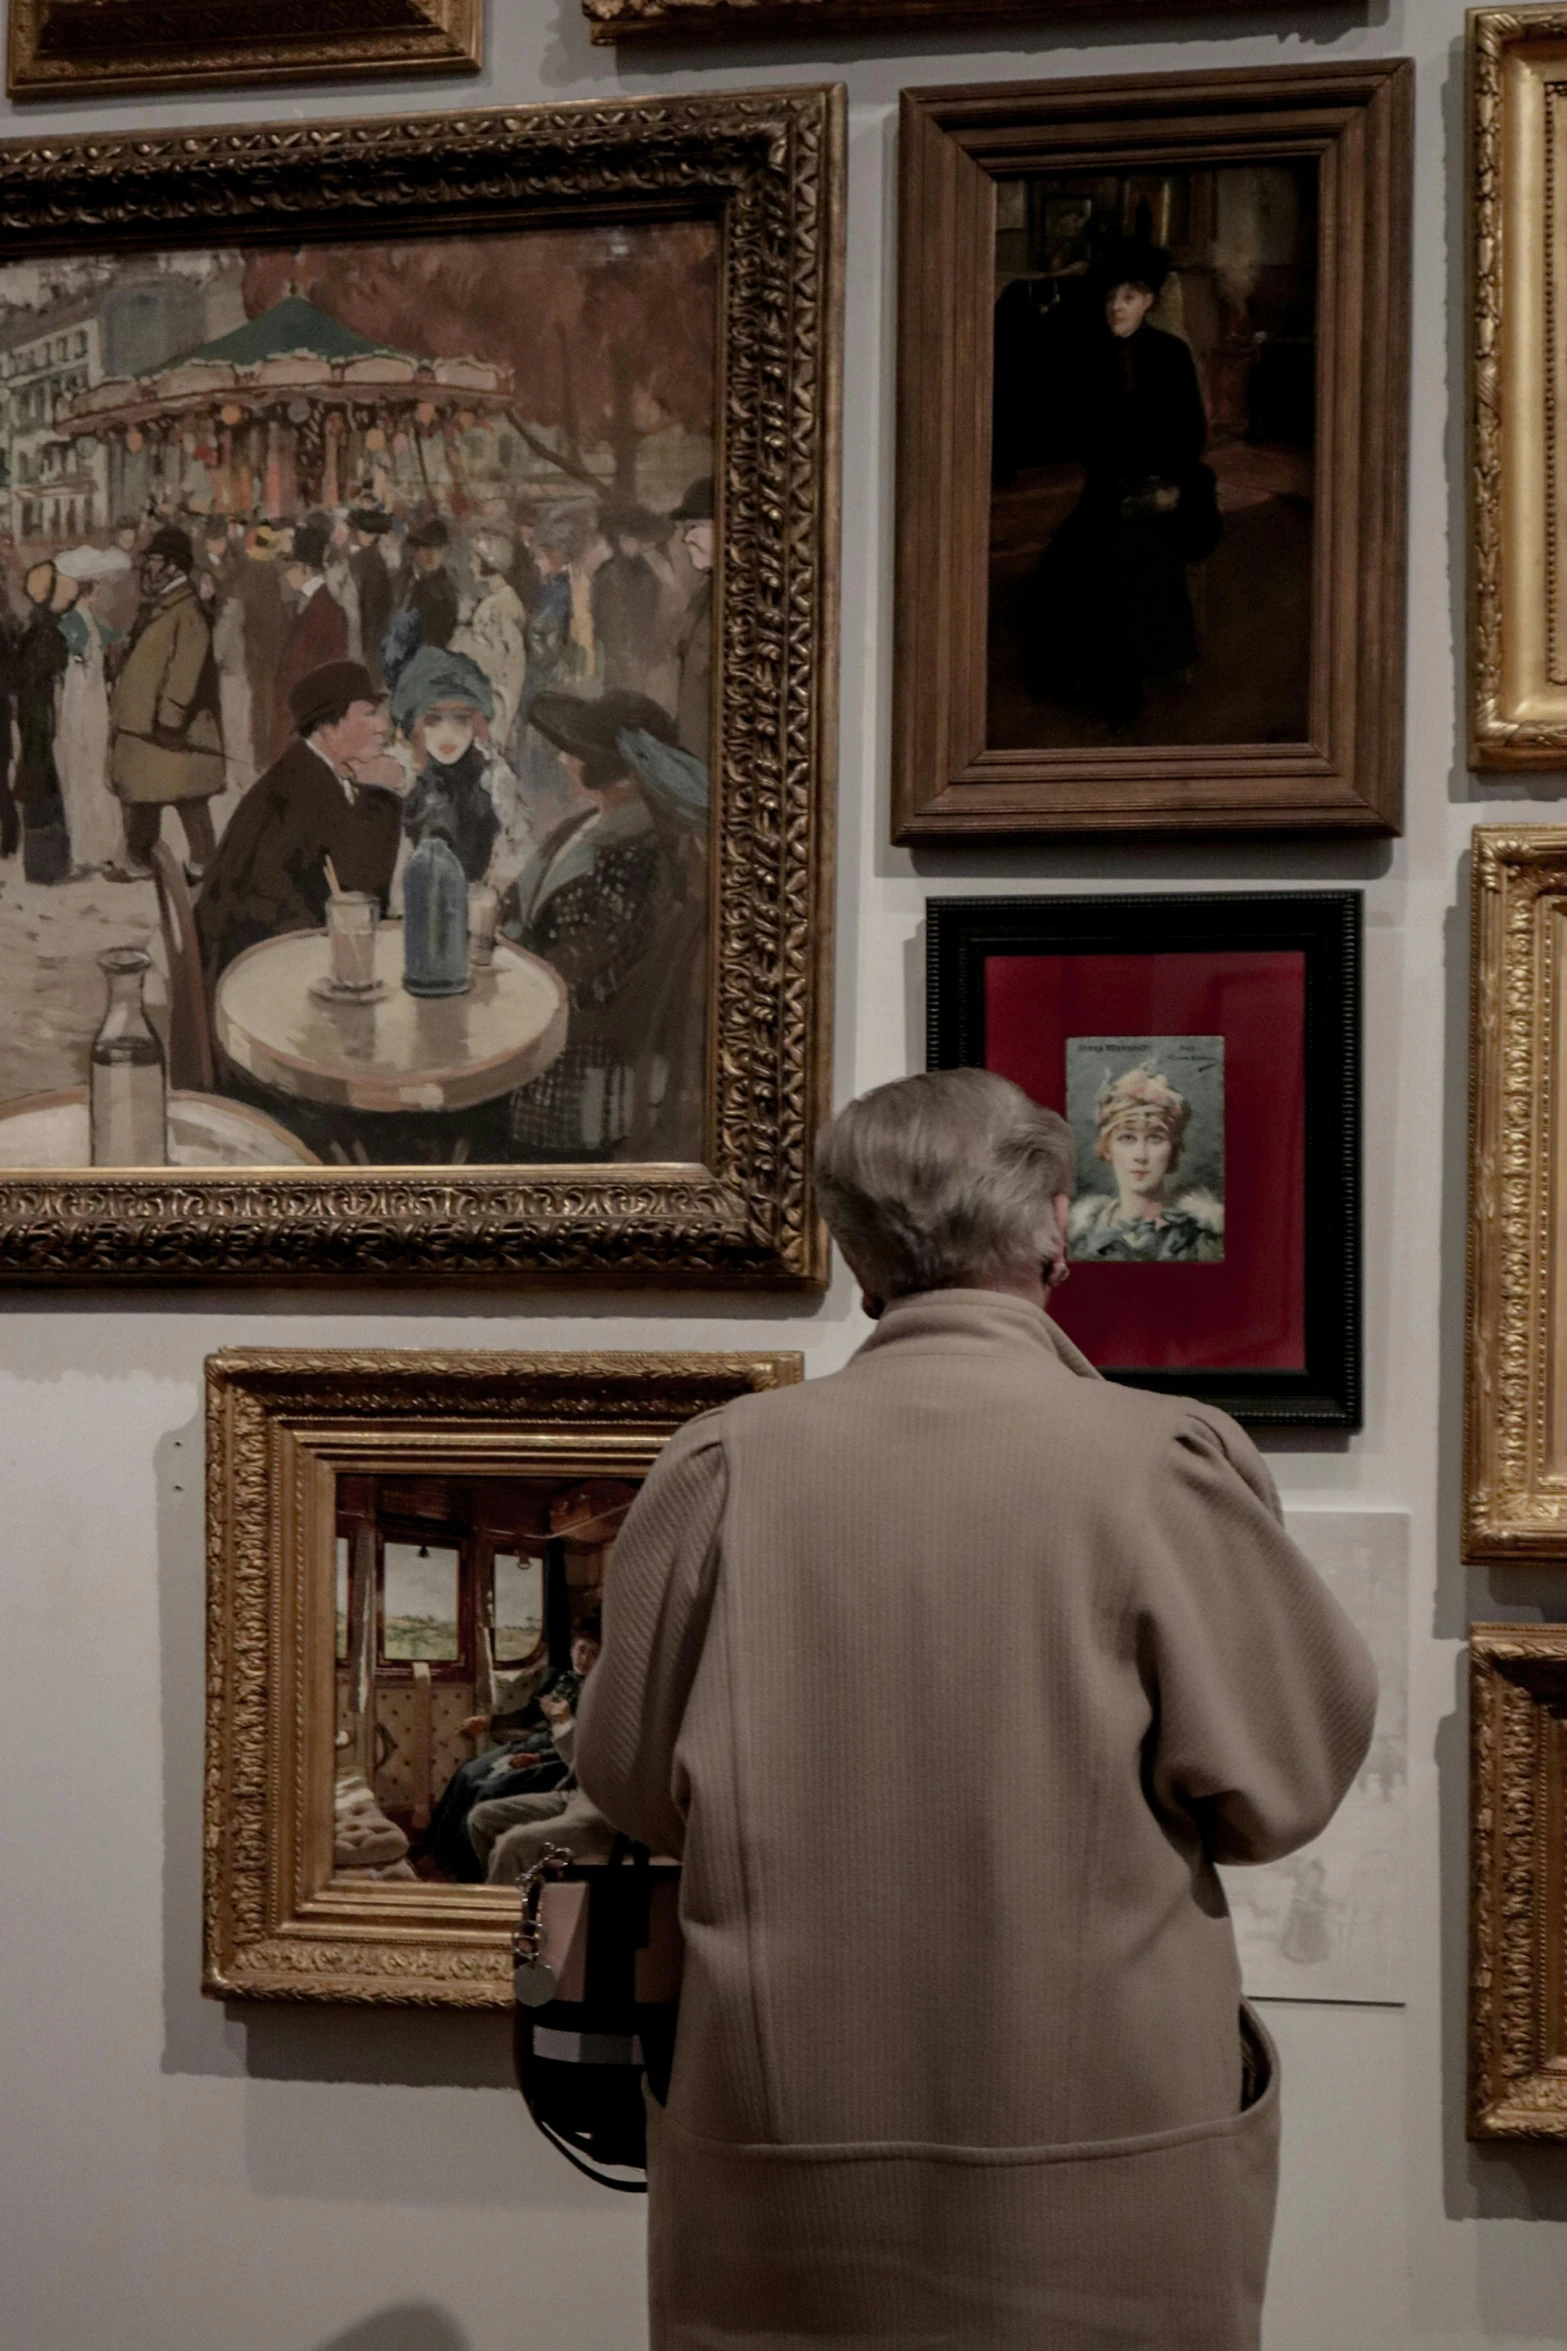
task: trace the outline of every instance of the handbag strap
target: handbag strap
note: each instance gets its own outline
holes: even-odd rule
[[[537,2128],[574,2167],[597,2184],[622,2192],[637,2194],[647,2194],[647,2179],[626,2179],[618,2177],[583,2156],[548,2122],[533,2112],[533,2119]]]

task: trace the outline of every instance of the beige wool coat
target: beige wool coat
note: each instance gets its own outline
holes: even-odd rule
[[[1365,1754],[1374,1717],[1375,1673],[1364,1644],[1282,1528],[1269,1475],[1245,1434],[1219,1410],[1105,1384],[1042,1311],[1019,1299],[960,1289],[899,1300],[840,1374],[728,1405],[675,1436],[626,1521],[607,1579],[604,1654],[585,1688],[577,1741],[581,1784],[614,1823],[682,1857],[686,1971],[668,2110],[650,2110],[650,2294],[655,2351],[818,2351],[828,2345],[935,2351],[1255,2351],[1273,2212],[1278,2106],[1277,2061],[1242,2005],[1234,1938],[1213,1863],[1269,1860],[1321,1831]]]
[[[122,803],[165,804],[215,796],[224,788],[224,757],[219,703],[220,679],[212,648],[212,632],[194,589],[186,579],[167,591],[133,634],[111,701],[110,783]]]

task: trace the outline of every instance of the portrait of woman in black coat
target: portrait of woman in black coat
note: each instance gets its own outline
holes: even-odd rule
[[[1152,245],[1125,242],[1107,252],[1094,276],[1098,310],[1072,371],[1069,432],[1085,476],[1081,496],[1045,550],[1023,609],[1026,659],[1034,691],[1043,698],[1091,707],[1116,727],[1139,718],[1150,682],[1180,680],[1197,662],[1197,648],[1187,567],[1211,553],[1221,535],[1214,476],[1203,460],[1208,424],[1195,361],[1185,340],[1148,322],[1169,271],[1168,256]]]

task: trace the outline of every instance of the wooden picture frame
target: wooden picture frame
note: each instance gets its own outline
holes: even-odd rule
[[[1567,1157],[1563,1150],[1567,1070],[1561,1048],[1567,1009],[1567,827],[1477,827],[1472,842],[1468,1225],[1463,1540],[1468,1561],[1559,1560],[1567,1540],[1567,1395],[1563,1383],[1563,1237],[1567,1230]]]
[[[1073,22],[1114,18],[1119,24],[1145,17],[1155,22],[1200,8],[1213,12],[1215,0],[582,0],[592,39],[597,45],[642,40],[722,42],[876,36],[892,33],[972,31],[981,40],[995,28],[1058,20]],[[1220,10],[1247,6],[1251,0],[1217,0]],[[1283,5],[1285,0],[1265,0],[1265,5]]]
[[[1362,903],[1359,892],[1242,893],[942,899],[927,902],[927,1067],[990,1067],[1069,1118],[1078,1142],[1078,1189],[1069,1223],[1069,1284],[1053,1297],[1052,1313],[1107,1377],[1141,1388],[1207,1398],[1250,1426],[1359,1429],[1362,1417],[1360,990]],[[1105,1110],[1112,1084],[1134,1070],[1176,1088],[1176,1127],[1161,1215],[1173,1237],[1150,1250],[1128,1249],[1108,1222],[1078,1219],[1115,1198]],[[1202,1048],[1218,1073],[1208,1110],[1172,1061],[1199,1068]],[[1194,1229],[1181,1241],[1182,1191],[1191,1186]]]
[[[356,1617],[353,1653],[333,1638],[340,1494],[346,1480],[397,1490],[434,1539],[455,1493],[492,1493],[498,1486],[628,1488],[645,1476],[670,1434],[694,1414],[801,1378],[799,1354],[544,1354],[231,1350],[209,1359],[207,1370],[207,1710],[203,1988],[210,1996],[496,2008],[510,2004],[515,1889],[423,1879],[402,1859],[384,1876],[336,1865],[333,1791],[361,1761],[375,1781],[397,1769],[398,1741],[376,1733],[375,1689],[398,1671],[381,1667],[389,1609],[384,1563]],[[429,1769],[430,1676],[411,1668],[396,1695],[405,1716],[423,1700],[424,1768]],[[474,1710],[476,1656],[469,1655],[467,1681],[439,1688],[447,1717]],[[542,1627],[555,1650],[569,1634],[569,1621]],[[459,1753],[468,1745],[448,1722],[444,1740]],[[361,1675],[372,1695],[357,1705]],[[419,1738],[400,1722],[402,1745]],[[464,1583],[477,1569],[464,1552]]]
[[[206,0],[10,0],[6,88],[12,100],[58,100],[226,86],[386,75],[478,72],[483,63],[483,0],[331,0],[317,7],[286,12],[264,0],[229,0],[220,12]]]
[[[901,112],[896,619],[892,817],[895,840],[1193,830],[1394,833],[1401,823],[1413,67],[1401,59],[1268,69],[904,91]],[[1246,687],[1249,565],[1270,564],[1274,535],[1232,529],[1224,501],[1255,505],[1244,419],[1262,414],[1242,372],[1231,481],[1198,464],[1179,507],[1218,501],[1203,544],[1226,564],[1224,656],[1204,645],[1185,584],[1168,587],[1186,644],[1148,652],[1150,670],[1163,668],[1170,739],[1157,739],[1157,719],[1110,705],[1079,726],[1009,675],[1027,672],[1023,625],[1006,599],[1024,594],[1029,565],[1060,533],[1036,520],[1020,556],[994,482],[999,190],[1109,175],[1137,221],[1186,205],[1193,239],[1208,185],[1238,172],[1290,177],[1299,211],[1296,307],[1305,323],[1287,436],[1306,436],[1300,451],[1280,450],[1269,496],[1299,542],[1276,583],[1289,600],[1292,651],[1273,701],[1251,710]],[[1081,330],[1098,263],[1068,255],[1058,272],[1061,303],[1075,275]],[[1175,519],[1118,526],[1167,531],[1187,582],[1207,576]],[[1085,197],[1084,251],[1108,263],[1110,218]],[[1210,411],[1229,327],[1214,326],[1201,396]],[[1203,730],[1267,728],[1267,739],[1203,740]],[[1143,229],[1167,268],[1179,241]],[[1221,271],[1213,317],[1229,318]],[[1048,496],[1071,498],[1044,468]]]
[[[514,253],[538,232],[599,241],[605,270],[678,235],[703,241],[709,431],[675,431],[653,527],[679,538],[678,497],[703,459],[711,682],[700,694],[702,811],[664,856],[696,940],[664,989],[684,1007],[686,1137],[637,1152],[634,1133],[602,1150],[475,1148],[380,1140],[460,1114],[460,1103],[399,1086],[403,1124],[378,1124],[394,1097],[365,1098],[349,1013],[332,1014],[333,1093],[310,1092],[322,1073],[256,1041],[203,978],[200,898],[191,913],[168,840],[159,887],[135,874],[144,931],[170,968],[170,1170],[88,1164],[85,1088],[77,1086],[78,1139],[54,1146],[103,1001],[100,990],[70,1071],[11,1086],[28,1113],[27,1144],[0,1142],[0,1282],[487,1280],[821,1287],[828,1258],[812,1195],[810,1147],[829,1089],[844,106],[839,88],[799,88],[365,120],[120,134],[0,146],[0,217],[14,261],[91,255],[131,278],[178,249],[278,281],[261,299],[322,338],[323,399],[339,403],[315,439],[317,472],[360,424],[345,369],[364,364],[409,380],[369,395],[362,440],[408,474],[410,500],[438,496],[429,472],[490,420],[519,499],[576,495],[593,524],[624,491],[586,453],[563,475],[553,449],[487,363],[439,359],[332,357],[338,325],[282,280],[296,253],[342,273],[363,237],[428,260],[427,245],[492,237]],[[250,353],[246,326],[155,376],[67,359],[55,410],[75,428],[184,478],[192,449],[215,481],[250,434],[252,495],[272,514],[276,448],[312,404],[285,380],[296,359]],[[113,564],[104,497],[18,489],[28,564],[86,534],[78,559]],[[232,1054],[254,1147],[241,1171],[178,1148],[216,1055],[219,1084]],[[278,567],[314,501],[346,535],[350,477],[329,474],[244,545]],[[302,1097],[310,1115],[343,1101],[371,1142],[278,1151],[275,1129]],[[497,1069],[454,1014],[452,1063],[491,1083]],[[455,507],[450,553],[466,563],[483,521]],[[369,428],[386,399],[404,402],[409,433]],[[102,924],[121,920],[132,894],[105,890]],[[146,424],[143,411],[166,392],[173,423]],[[537,839],[559,837],[559,815],[538,818]],[[556,1021],[540,1051],[572,1042]],[[309,944],[298,918],[272,926]]]
[[[1561,290],[1567,270],[1567,224],[1553,146],[1567,94],[1567,7],[1473,9],[1468,25],[1468,79],[1469,745],[1471,764],[1483,770],[1526,770],[1567,766],[1567,612],[1563,605],[1564,556],[1559,397],[1563,360]]]
[[[1473,2140],[1567,2141],[1567,1729],[1567,1625],[1475,1624],[1470,1631],[1470,1897],[1468,2135]]]

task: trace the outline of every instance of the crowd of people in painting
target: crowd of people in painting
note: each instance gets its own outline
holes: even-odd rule
[[[335,513],[309,513],[287,528],[251,518],[157,514],[16,570],[0,607],[0,859],[19,858],[27,882],[52,886],[91,874],[144,881],[171,811],[210,989],[235,957],[268,936],[323,925],[330,885],[373,894],[395,915],[408,852],[433,831],[447,839],[470,880],[500,893],[502,931],[559,970],[571,998],[568,1040],[557,1062],[506,1104],[502,1150],[516,1160],[659,1156],[700,1090],[712,690],[713,483],[695,481],[669,513],[584,499],[547,506],[490,504],[460,524],[437,508],[393,513],[366,492]]]

